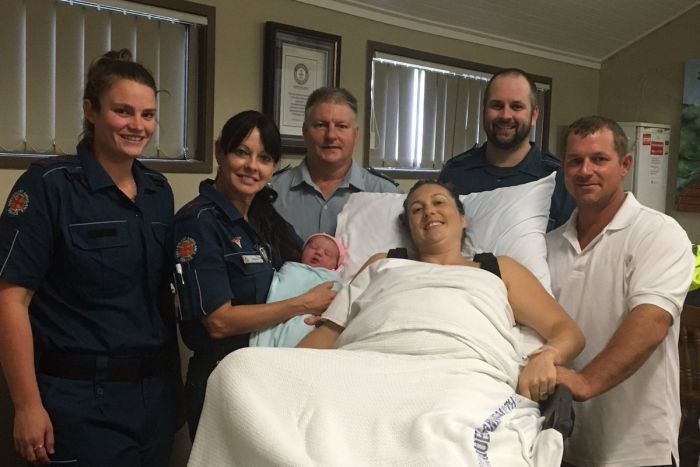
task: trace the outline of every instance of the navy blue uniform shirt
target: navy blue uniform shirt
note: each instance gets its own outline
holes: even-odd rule
[[[493,190],[499,188],[519,185],[535,181],[547,176],[556,171],[556,183],[551,202],[550,215],[547,231],[553,230],[567,221],[575,207],[575,201],[566,190],[564,183],[564,176],[559,160],[551,154],[532,144],[530,150],[524,159],[514,167],[498,167],[490,165],[486,158],[485,150],[487,142],[480,147],[475,146],[466,152],[458,155],[447,161],[439,176],[440,182],[448,182],[455,186],[460,195]]]
[[[34,164],[16,181],[0,218],[0,276],[8,282],[35,291],[29,309],[35,341],[42,348],[71,353],[119,356],[139,356],[161,352],[173,332],[163,321],[163,315],[173,309],[166,302],[171,299],[168,282],[170,269],[167,243],[173,217],[173,194],[165,178],[135,160],[132,171],[139,190],[134,203],[122,193],[85,145],[80,144],[77,156],[54,157]]]
[[[200,195],[182,208],[176,215],[174,232],[175,260],[182,272],[181,276],[176,276],[181,308],[181,330],[185,343],[195,351],[211,350],[212,343],[200,320],[228,302],[237,305],[265,303],[274,271],[282,265],[283,259],[280,253],[260,237],[253,226],[247,222],[230,201],[214,188],[212,180],[204,180],[199,186]],[[245,334],[215,341],[218,348],[226,347],[217,353],[226,353],[248,345],[249,336]]]

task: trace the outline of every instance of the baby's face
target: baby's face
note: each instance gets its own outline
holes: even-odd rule
[[[328,238],[321,236],[315,236],[307,243],[302,253],[301,262],[314,267],[323,267],[330,270],[334,270],[338,267],[339,251],[335,242]]]

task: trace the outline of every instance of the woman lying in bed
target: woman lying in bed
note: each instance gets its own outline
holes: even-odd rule
[[[387,259],[386,253],[373,256],[347,288],[343,290],[323,315],[323,324],[302,340],[298,347],[377,351],[385,353],[464,356],[465,352],[483,360],[490,373],[513,386],[517,377],[517,393],[535,401],[544,400],[554,391],[557,365],[565,365],[581,351],[584,345],[584,337],[576,325],[529,271],[509,257],[495,257],[489,254],[478,255],[472,260],[461,256],[467,222],[459,196],[435,181],[421,181],[414,186],[407,196],[401,221],[409,230],[419,256],[419,262],[400,259]],[[546,344],[527,359],[518,354],[519,346],[513,332],[513,321],[534,329],[546,340]],[[471,335],[464,337],[463,327],[471,328]]]

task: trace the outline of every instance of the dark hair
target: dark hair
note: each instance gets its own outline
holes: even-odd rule
[[[261,141],[268,155],[272,157],[275,163],[278,163],[281,157],[281,139],[279,131],[275,123],[266,115],[254,110],[247,110],[239,113],[230,118],[224,125],[218,138],[215,143],[216,147],[216,151],[223,155],[231,153],[238,147],[254,128],[258,129]]]
[[[109,51],[92,62],[88,71],[83,97],[84,100],[89,100],[94,110],[100,112],[100,98],[118,81],[122,79],[130,80],[148,86],[157,94],[156,83],[151,73],[142,65],[134,61],[131,52],[127,49]],[[82,139],[92,147],[94,140],[94,125],[84,117]]]
[[[312,92],[308,98],[305,107],[305,115],[304,124],[308,120],[311,109],[315,106],[319,104],[328,102],[347,105],[352,111],[356,120],[357,116],[358,106],[357,100],[347,89],[338,87],[321,87]]]
[[[584,137],[592,134],[604,129],[608,129],[612,132],[613,136],[614,149],[621,158],[628,153],[628,139],[625,133],[617,122],[609,118],[601,116],[588,116],[580,118],[571,124],[567,129],[564,136],[564,140],[567,141],[570,135],[574,134]]]
[[[411,187],[403,203],[403,211],[399,216],[399,223],[407,230],[410,236],[410,226],[408,221],[409,211],[409,199],[414,192],[422,186],[431,184],[440,186],[446,190],[450,194],[454,201],[459,212],[462,216],[466,216],[464,206],[459,197],[460,195],[454,186],[448,182],[443,182],[432,179],[424,179],[417,182]],[[466,239],[466,228],[463,232],[462,241],[462,247]]]
[[[510,77],[523,77],[528,82],[530,89],[530,97],[531,105],[533,109],[537,107],[537,89],[534,80],[523,70],[516,68],[508,68],[498,72],[492,76],[487,85],[484,92],[483,106],[486,107],[489,97],[490,90],[493,82],[498,78],[507,76]]]
[[[299,261],[301,250],[297,238],[285,220],[279,214],[273,205],[278,195],[270,186],[266,186],[254,196],[248,214],[248,218],[258,231],[261,236],[284,261]],[[249,110],[238,113],[230,118],[223,126],[221,134],[215,143],[217,153],[225,155],[234,151],[250,133],[253,129],[257,128],[263,145],[267,154],[271,156],[276,164],[281,159],[281,139],[279,131],[275,123],[267,116],[257,111]]]

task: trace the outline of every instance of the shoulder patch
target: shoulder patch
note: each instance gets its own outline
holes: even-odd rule
[[[23,190],[17,190],[12,193],[8,201],[7,206],[7,213],[13,216],[17,216],[23,213],[28,209],[29,205],[29,195]]]
[[[190,237],[184,237],[176,244],[175,255],[177,260],[182,263],[192,260],[198,249],[196,241]]]
[[[398,188],[399,184],[399,183],[385,174],[381,172],[377,169],[376,168],[368,167],[367,170],[369,173],[373,175],[388,181]]]

